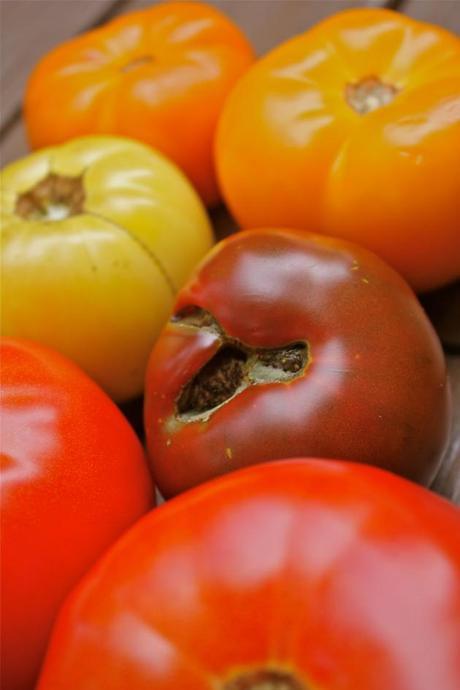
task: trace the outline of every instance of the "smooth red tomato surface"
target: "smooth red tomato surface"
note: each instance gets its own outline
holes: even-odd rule
[[[31,690],[40,667],[53,621],[64,596],[99,555],[129,526],[153,505],[153,491],[142,448],[130,426],[110,399],[73,363],[53,351],[31,342],[4,338],[1,345],[2,381],[0,410],[2,430],[1,463],[1,509],[2,551],[1,556],[2,602],[1,622],[2,644],[1,682],[3,690]]]
[[[209,690],[459,690],[460,678],[460,512],[455,506],[419,487],[381,470],[356,464],[316,460],[286,460],[235,473],[180,496],[146,516],[94,568],[67,601],[58,620],[38,690]]]
[[[410,288],[396,273],[370,252],[340,241],[288,230],[242,232],[217,245],[178,296],[174,315],[151,353],[146,382],[145,422],[149,454],[160,489],[168,497],[214,476],[251,464],[277,458],[306,455],[352,459],[378,465],[421,481],[428,481],[436,469],[448,432],[450,409],[444,357],[437,336]]]

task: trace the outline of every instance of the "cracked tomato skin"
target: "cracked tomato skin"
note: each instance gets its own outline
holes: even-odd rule
[[[2,543],[1,573],[2,601],[1,618],[2,640],[1,686],[6,690],[30,690],[34,685],[45,651],[52,624],[62,600],[87,569],[117,537],[153,505],[153,489],[142,447],[123,415],[97,385],[72,363],[54,351],[29,341],[5,338],[1,342],[2,379],[0,410],[2,429],[1,467],[1,521]]]
[[[44,149],[7,166],[2,172],[2,332],[7,336],[29,338],[53,347],[76,362],[118,402],[142,394],[148,355],[173,305],[176,292],[189,276],[193,268],[212,245],[212,231],[204,208],[192,187],[178,169],[162,156],[143,144],[119,137],[80,137],[61,146]],[[83,209],[78,214],[54,220],[21,217],[17,209],[18,199],[51,174],[82,179],[84,196]]]
[[[384,471],[362,465],[324,460],[286,460],[240,471],[179,496],[146,516],[92,569],[67,600],[57,621],[38,690],[68,690],[70,679],[72,690],[215,690],[298,690],[458,690],[460,683],[460,514],[456,507],[424,489]],[[299,684],[237,684],[236,678],[256,672],[269,674],[277,671],[295,676]]]
[[[207,205],[215,204],[219,198],[213,159],[213,141],[218,118],[228,93],[238,79],[254,61],[253,49],[238,27],[223,14],[209,5],[196,2],[166,2],[117,18],[103,26],[72,39],[54,49],[41,60],[30,77],[25,97],[25,118],[29,141],[33,148],[58,144],[77,136],[92,134],[122,135],[138,139],[154,147],[172,159],[187,174]]]
[[[460,277],[460,235],[458,228],[460,185],[460,39],[446,30],[387,10],[359,9],[337,13],[307,32],[284,43],[255,64],[240,81],[226,103],[219,124],[216,149],[216,164],[224,198],[241,227],[293,227],[344,238],[373,250],[399,271],[417,291],[429,290]],[[347,88],[371,77],[398,91],[391,103],[361,115],[347,102]]]
[[[439,340],[411,289],[396,272],[370,252],[339,240],[288,230],[256,230],[237,234],[215,246],[177,297],[175,316],[165,327],[152,352],[146,377],[145,424],[150,461],[161,491],[168,497],[210,478],[244,466],[281,457],[313,456],[351,459],[374,464],[422,482],[429,482],[436,470],[449,432],[450,402],[445,362]],[[308,343],[309,361],[302,374],[289,381],[248,386],[206,416],[183,419],[176,405],[186,385],[220,350],[226,339],[253,348],[279,348],[295,341]],[[199,328],[175,318],[193,305],[211,314],[227,336],[206,326]]]

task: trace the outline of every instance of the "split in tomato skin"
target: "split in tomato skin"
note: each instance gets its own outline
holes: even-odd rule
[[[173,315],[151,353],[146,379],[145,424],[149,456],[160,490],[168,497],[215,476],[244,466],[281,457],[308,455],[354,459],[383,467],[421,482],[428,482],[436,470],[449,432],[450,402],[444,357],[438,338],[409,286],[389,267],[368,251],[338,240],[287,230],[260,230],[240,233],[220,243],[209,253],[178,297]]]
[[[93,381],[71,362],[56,352],[31,341],[3,338],[1,342],[2,381],[0,405],[2,432],[1,465],[1,522],[2,544],[1,573],[2,606],[1,685],[5,690],[29,690],[34,686],[45,652],[52,624],[64,597],[99,556],[132,524],[154,505],[154,492],[143,449],[130,426],[116,406]]]
[[[328,460],[285,460],[247,469],[201,486],[170,501],[138,522],[88,574],[67,601],[56,624],[38,690],[67,690],[70,677],[73,690],[153,690],[434,690],[457,690],[460,684],[460,515],[456,507],[422,488],[376,468]]]

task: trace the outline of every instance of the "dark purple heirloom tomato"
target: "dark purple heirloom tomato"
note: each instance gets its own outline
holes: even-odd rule
[[[287,230],[261,230],[236,234],[215,247],[179,295],[174,313],[151,354],[147,376],[145,418],[149,454],[160,489],[168,497],[212,477],[248,465],[280,457],[310,456],[351,459],[376,465],[421,482],[428,482],[437,468],[447,436],[449,424],[449,398],[444,357],[437,336],[411,289],[395,271],[370,252],[338,240]]]

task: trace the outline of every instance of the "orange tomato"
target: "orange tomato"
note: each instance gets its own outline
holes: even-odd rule
[[[231,21],[215,9],[200,3],[177,2],[162,4],[118,18],[102,27],[68,41],[54,49],[41,60],[30,78],[25,99],[25,117],[29,140],[33,148],[57,144],[79,135],[90,134],[119,134],[142,140],[169,156],[184,170],[208,204],[216,203],[219,195],[214,172],[212,145],[217,120],[228,92],[253,59],[253,51],[245,37]]]
[[[217,135],[217,167],[225,199],[243,227],[292,227],[333,235],[359,243],[377,252],[403,274],[418,291],[432,289],[460,276],[460,235],[458,226],[460,189],[460,39],[446,31],[390,11],[371,9],[340,12],[306,33],[283,44],[250,69],[232,93],[223,112]]]

